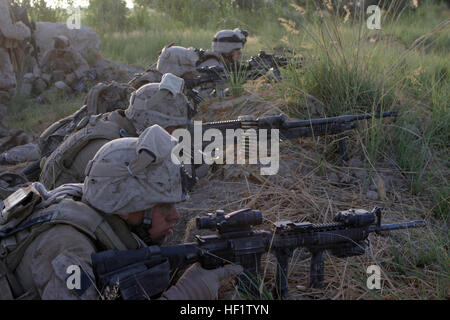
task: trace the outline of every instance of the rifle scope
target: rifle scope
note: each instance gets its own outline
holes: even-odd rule
[[[350,226],[354,226],[356,227],[370,225],[376,221],[375,213],[376,214],[378,208],[371,212],[368,212],[364,210],[352,209],[345,211],[340,212],[334,217],[334,221],[344,223]]]
[[[261,224],[263,220],[261,211],[257,210],[252,210],[248,208],[232,212],[226,215],[224,215],[223,211],[219,211],[215,214],[211,214],[207,217],[201,217],[196,219],[196,225],[198,229],[222,230],[229,229],[241,229],[248,228],[251,226]]]

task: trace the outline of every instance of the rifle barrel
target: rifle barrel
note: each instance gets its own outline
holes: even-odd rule
[[[388,231],[402,229],[425,227],[427,225],[426,221],[422,220],[414,220],[416,221],[411,221],[407,222],[390,224],[382,225],[380,227],[376,226],[371,226],[369,229],[370,232],[379,231]]]
[[[372,118],[374,116],[371,114],[361,114],[359,115],[347,115],[335,117],[317,119],[305,120],[289,122],[285,122],[283,125],[284,128],[304,127],[314,125],[326,124],[335,123],[343,123]],[[381,114],[381,118],[388,117],[397,116],[399,112],[395,111],[388,111]],[[376,115],[378,119],[380,116]]]

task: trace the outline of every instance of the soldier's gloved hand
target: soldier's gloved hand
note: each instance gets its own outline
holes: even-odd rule
[[[229,278],[237,275],[244,271],[241,265],[228,265],[217,269],[207,270],[201,267],[199,263],[196,263],[189,268],[182,276],[175,285],[170,288],[162,295],[161,299],[176,300],[210,300],[217,299],[220,286],[222,281]]]

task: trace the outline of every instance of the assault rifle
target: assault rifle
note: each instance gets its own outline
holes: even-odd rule
[[[219,211],[206,217],[197,218],[196,223],[198,229],[208,229],[217,231],[216,235],[196,236],[196,242],[169,246],[151,246],[143,249],[123,251],[108,250],[92,255],[93,270],[100,288],[111,287],[118,282],[123,299],[141,299],[147,296],[154,296],[167,288],[170,271],[199,261],[204,269],[213,269],[228,264],[238,264],[243,266],[244,274],[240,276],[240,289],[258,295],[258,287],[255,281],[261,265],[262,254],[269,252],[275,255],[277,260],[276,281],[273,294],[282,299],[287,298],[288,284],[287,274],[290,258],[296,248],[305,247],[311,254],[309,286],[315,288],[322,287],[324,283],[324,268],[323,253],[328,250],[332,255],[343,258],[365,254],[366,241],[372,232],[379,234],[384,231],[422,227],[426,226],[426,222],[422,220],[381,225],[381,208],[377,207],[370,212],[358,208],[340,212],[334,218],[334,224],[314,224],[306,222],[278,221],[271,231],[252,229],[264,221],[261,211],[248,209],[239,210],[225,215],[223,211]]]
[[[191,89],[206,83],[215,83],[224,80],[226,76],[224,68],[220,66],[211,66],[209,67],[202,67],[197,69],[197,71],[200,75],[194,78],[190,79],[185,79],[185,86],[187,89]]]
[[[266,75],[270,71],[270,76],[276,80],[281,80],[281,74],[279,68],[285,67],[289,64],[293,64],[297,68],[301,68],[302,64],[302,60],[298,60],[301,58],[293,58],[289,59],[285,56],[282,55],[268,54],[265,51],[261,50],[256,57],[252,56],[250,59],[243,63],[236,63],[230,64],[229,69],[235,73],[239,74],[243,72],[246,72],[245,78],[248,80],[253,80],[259,77]]]
[[[256,57],[252,57],[243,63],[237,62],[227,65],[225,69],[219,65],[215,66],[197,68],[197,72],[201,74],[193,79],[186,79],[185,84],[186,88],[191,89],[206,83],[217,83],[222,82],[231,77],[241,77],[240,74],[245,73],[243,77],[247,80],[253,80],[261,76],[265,76],[269,70],[276,80],[281,80],[281,75],[279,68],[287,66],[290,63],[294,63],[298,69],[302,65],[301,61],[295,61],[284,56],[280,55],[268,54],[264,51],[261,50]]]

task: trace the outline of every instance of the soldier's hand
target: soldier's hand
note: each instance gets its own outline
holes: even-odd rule
[[[241,273],[243,270],[242,266],[238,265],[228,265],[217,269],[207,270],[202,268],[199,263],[193,265],[184,273],[175,286],[173,286],[163,294],[163,299],[176,300],[210,300],[217,299],[219,289],[223,280],[228,279]]]

